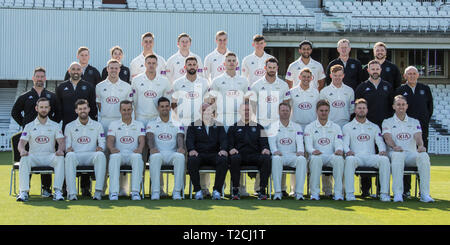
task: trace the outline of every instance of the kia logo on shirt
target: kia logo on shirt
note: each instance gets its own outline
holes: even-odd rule
[[[149,98],[153,98],[157,97],[157,93],[155,91],[151,90],[147,90],[144,94],[144,96]]]
[[[118,98],[114,96],[111,96],[106,98],[106,102],[109,104],[115,104],[119,103],[119,98]]]
[[[319,139],[318,140],[318,144],[324,146],[330,144],[330,139],[326,138],[321,138]]]
[[[195,91],[190,91],[186,93],[186,98],[191,99],[195,99],[199,97],[199,93]]]
[[[293,143],[291,142],[293,142],[291,138],[284,138],[279,140],[280,144],[285,145],[289,145]]]
[[[408,133],[400,133],[396,135],[397,139],[402,140],[409,140],[411,137],[412,136]]]
[[[345,102],[341,100],[336,100],[338,101],[334,101],[332,104],[333,107],[337,108],[341,108],[345,106]]]
[[[89,141],[91,141],[89,137],[85,136],[83,136],[79,138],[78,137],[77,142],[80,144],[87,144],[91,142]]]
[[[278,100],[278,98],[274,96],[269,95],[269,96],[266,97],[266,102],[269,103],[276,103]]]
[[[130,136],[124,136],[120,138],[120,142],[124,144],[130,144],[134,142],[134,138]]]
[[[303,102],[299,104],[298,107],[299,108],[302,110],[308,110],[312,109],[312,104],[308,102]]]
[[[217,71],[220,72],[221,72],[225,71],[225,67],[223,65],[219,65],[221,66],[217,67]]]
[[[168,141],[172,139],[172,135],[167,133],[163,133],[158,135],[158,139],[164,141]]]
[[[35,138],[35,142],[39,144],[44,144],[49,143],[50,140],[49,137],[45,136],[39,136]]]
[[[232,97],[236,97],[240,95],[239,91],[237,90],[228,90],[226,94],[227,96]]]
[[[257,69],[256,71],[255,69],[254,75],[257,76],[261,76],[265,75],[265,70],[263,69]]]
[[[184,75],[186,72],[187,71],[183,68],[179,70],[179,74],[180,74]]]
[[[360,134],[359,136],[358,134],[357,140],[362,142],[367,141],[371,138],[370,137],[368,134]]]

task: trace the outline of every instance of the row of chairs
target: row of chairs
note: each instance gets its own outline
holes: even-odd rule
[[[19,169],[20,157],[17,147],[21,133],[16,133],[11,139],[13,147],[13,165],[11,170],[10,185],[10,196],[12,193],[12,189],[14,189],[14,194],[17,194],[16,187],[16,173]],[[365,174],[369,174],[375,176],[377,185],[376,191],[376,195],[379,196],[378,173],[378,169],[370,167],[358,167],[355,172],[356,175]],[[416,175],[415,188],[415,195],[417,198],[418,180],[418,171],[417,167],[405,167],[404,175]],[[30,174],[53,174],[53,168],[51,167],[32,167]],[[173,166],[166,165],[162,165],[161,169],[161,173],[166,174],[166,193],[168,193],[169,174],[173,174],[174,172]],[[77,166],[77,174],[78,178],[82,174],[90,174],[94,173],[94,166]],[[259,173],[257,166],[241,166],[241,173],[245,174],[248,173]],[[200,173],[215,173],[215,168],[211,166],[202,166],[200,169]],[[285,166],[283,169],[283,173],[288,174],[295,174],[295,168]],[[132,169],[131,166],[123,165],[120,170],[121,173],[131,173]],[[142,179],[141,190],[141,194],[144,199],[145,195],[145,174]],[[271,175],[268,188],[269,198],[271,198],[273,181]],[[332,174],[332,168],[323,166],[322,174]],[[189,189],[189,196],[192,200],[192,194],[193,186],[190,180]],[[309,196],[309,178],[307,178],[307,193]],[[147,161],[145,170],[149,170],[149,164]],[[184,197],[184,186],[182,189],[182,197]],[[222,189],[222,197],[224,197],[224,189]],[[149,184],[149,191],[151,189],[150,182]],[[231,192],[231,184],[230,186],[230,194]]]

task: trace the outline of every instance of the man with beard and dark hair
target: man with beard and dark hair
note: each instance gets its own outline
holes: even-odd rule
[[[78,116],[75,112],[74,107],[75,102],[79,99],[85,99],[89,102],[90,111],[89,115],[92,120],[97,120],[97,110],[95,90],[94,86],[90,83],[82,80],[82,66],[77,62],[73,62],[70,66],[68,70],[70,75],[70,79],[60,84],[56,89],[56,94],[59,105],[61,105],[60,110],[60,114],[62,118],[63,123],[62,128],[64,132],[64,130],[66,125],[71,122],[75,120]],[[82,195],[91,197],[90,188],[90,182],[89,175],[82,175],[81,180]]]
[[[46,75],[46,70],[42,67],[36,67],[32,78],[33,86],[30,91],[26,92],[19,96],[14,105],[12,109],[11,114],[12,118],[24,129],[25,125],[31,122],[35,119],[37,115],[37,111],[35,109],[36,103],[39,98],[47,98],[50,102],[50,108],[49,117],[53,122],[60,123],[61,119],[59,112],[59,106],[56,99],[56,95],[52,92],[45,89]],[[42,194],[43,197],[51,197],[51,192],[50,187],[52,182],[52,178],[51,174],[41,174]],[[24,114],[22,117],[22,111]]]
[[[370,76],[368,80],[360,84],[355,91],[355,99],[364,98],[367,102],[368,110],[367,119],[377,125],[381,130],[381,127],[383,120],[392,116],[393,112],[392,106],[394,91],[391,84],[380,77],[381,71],[381,65],[377,60],[373,60],[368,63],[367,70]],[[362,189],[362,196],[364,197],[369,196],[369,190],[371,186],[371,178],[367,175],[361,175]]]

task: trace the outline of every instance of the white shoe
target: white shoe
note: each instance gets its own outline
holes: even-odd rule
[[[311,194],[310,200],[320,200],[320,198],[318,194]]]
[[[403,202],[403,198],[402,194],[394,194],[394,200],[392,201],[397,202]]]
[[[102,198],[102,191],[98,191],[96,190],[93,197],[93,200],[101,200]]]
[[[141,200],[141,197],[138,192],[132,192],[131,195],[131,200],[138,201],[136,200]]]
[[[54,196],[53,199],[55,201],[60,201],[64,200],[63,193],[59,190],[55,190],[55,192],[53,196]]]
[[[128,196],[128,192],[125,190],[121,189],[119,192],[119,196]]]
[[[216,190],[214,190],[212,194],[212,200],[221,200],[221,193],[220,193]]]
[[[423,202],[427,203],[431,202],[435,202],[435,200],[433,199],[428,195],[424,196],[421,196],[420,201]]]
[[[109,200],[113,201],[117,201],[118,199],[118,194],[117,193],[113,193],[109,195]]]
[[[21,202],[27,202],[28,200],[28,192],[22,191],[24,192],[20,192],[17,196],[16,201]]]
[[[160,200],[160,194],[156,192],[154,193],[152,193],[151,196],[151,200]]]
[[[342,195],[335,195],[333,198],[333,200],[337,201],[342,200],[343,202],[344,198]]]
[[[274,200],[281,200],[282,198],[282,193],[275,193],[273,199]]]
[[[380,197],[380,201],[385,202],[390,202],[391,200],[389,195],[387,194],[381,194]]]
[[[173,200],[181,200],[182,198],[180,194],[180,192],[173,192],[172,196]]]
[[[345,200],[346,199],[348,201],[355,201],[356,199],[354,194],[346,194]]]
[[[77,199],[77,195],[75,194],[69,194],[68,196],[68,200],[72,201],[76,201]]]
[[[198,200],[202,200],[203,198],[203,191],[197,191],[195,195],[195,199]]]

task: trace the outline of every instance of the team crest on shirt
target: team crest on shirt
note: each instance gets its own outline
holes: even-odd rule
[[[343,108],[345,106],[345,102],[341,100],[336,100],[338,101],[334,101],[332,104],[333,107],[338,108]]]
[[[167,133],[163,133],[158,135],[158,139],[164,141],[168,141],[172,139],[172,135]]]
[[[48,94],[45,96],[49,99],[52,97],[50,96],[52,95]]]
[[[84,84],[81,88],[82,90],[86,90],[87,88]]]
[[[93,71],[91,70],[89,70],[88,73],[89,75],[93,75]]]
[[[130,136],[124,136],[120,138],[120,142],[123,144],[130,144],[134,142],[134,138]]]
[[[79,137],[77,140],[78,143],[81,144],[86,144],[90,143],[91,139],[90,138],[86,136],[81,136],[83,137]]]
[[[390,67],[386,67],[386,72],[390,72],[391,70],[391,68]]]
[[[357,140],[361,142],[364,142],[370,140],[370,136],[367,134],[361,134],[357,136]]]
[[[425,92],[424,90],[420,90],[419,92],[422,96],[423,94],[424,96]]]
[[[49,137],[45,136],[39,136],[35,138],[35,142],[39,144],[45,144],[50,142],[50,141]]]
[[[383,89],[386,91],[388,91],[388,87],[387,86],[383,86]]]
[[[157,93],[155,91],[151,90],[148,90],[144,92],[144,96],[148,98],[153,98],[157,97]]]
[[[310,110],[312,108],[312,104],[308,102],[303,102],[299,104],[298,107],[299,109],[304,110]]]
[[[291,142],[293,142],[291,138],[282,138],[284,139],[280,139],[280,141],[279,141],[281,145],[289,145],[293,143]]]
[[[407,133],[401,133],[397,134],[396,138],[399,140],[404,140],[402,141],[409,140],[411,138],[411,134]]]
[[[127,71],[125,69],[124,74],[125,75],[127,75]]]
[[[256,132],[256,128],[254,127],[252,127],[252,132]]]
[[[318,144],[324,146],[330,144],[330,139],[326,138],[321,138],[317,140]]]
[[[116,104],[120,102],[118,101],[120,101],[118,97],[112,96],[110,96],[106,98],[106,102],[109,104]]]
[[[356,67],[355,64],[350,64],[350,68],[353,69],[357,68]]]

